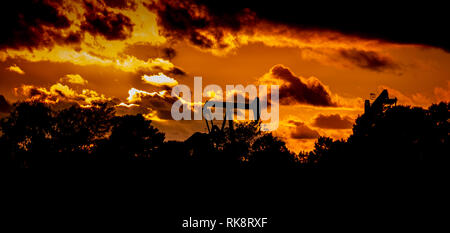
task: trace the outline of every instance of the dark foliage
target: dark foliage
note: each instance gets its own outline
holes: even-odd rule
[[[363,115],[357,119],[353,129],[353,134],[346,141],[340,140],[334,141],[330,138],[320,137],[316,143],[314,151],[308,154],[311,163],[316,166],[337,169],[374,169],[378,170],[391,169],[427,169],[444,168],[448,166],[450,153],[448,145],[449,139],[449,104],[441,102],[440,104],[434,104],[427,109],[405,106],[394,106],[374,116]]]
[[[361,115],[353,127],[353,135],[346,140],[335,140],[325,137],[320,137],[315,144],[314,150],[296,155],[289,151],[283,141],[271,133],[260,131],[258,122],[248,122],[236,124],[232,133],[226,129],[222,131],[214,130],[209,134],[197,132],[183,142],[177,141],[164,141],[165,135],[152,125],[150,120],[145,119],[142,115],[115,116],[114,109],[101,102],[89,108],[84,108],[77,105],[57,111],[42,103],[15,103],[9,116],[0,120],[0,132],[1,166],[5,168],[24,167],[47,168],[125,168],[130,167],[182,169],[210,168],[214,169],[245,168],[253,168],[274,170],[321,168],[342,170],[347,169],[373,169],[442,167],[448,165],[449,104],[443,103],[432,105],[427,109],[405,106],[390,107],[376,115]]]

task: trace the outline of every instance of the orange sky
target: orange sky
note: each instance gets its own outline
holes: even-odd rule
[[[399,44],[376,39],[365,39],[332,31],[296,28],[255,18],[250,11],[241,21],[251,21],[237,29],[219,28],[223,34],[219,41],[215,36],[217,28],[204,28],[195,32],[212,42],[209,46],[198,44],[180,34],[168,30],[156,10],[140,0],[128,6],[119,7],[100,2],[89,6],[81,1],[67,1],[60,5],[52,5],[60,15],[64,16],[71,22],[69,26],[57,30],[63,37],[75,32],[82,36],[77,43],[61,43],[46,27],[41,35],[49,40],[48,44],[32,46],[2,46],[0,50],[0,92],[9,102],[30,99],[50,100],[54,103],[75,102],[88,106],[91,101],[100,100],[112,101],[116,104],[118,113],[141,113],[153,120],[155,125],[165,133],[168,140],[184,140],[196,131],[206,132],[206,126],[203,121],[173,121],[167,115],[173,101],[170,95],[170,87],[178,83],[193,87],[193,76],[203,76],[203,88],[208,84],[218,84],[224,88],[229,84],[256,84],[265,78],[285,80],[274,72],[273,67],[280,67],[301,84],[315,83],[324,89],[336,106],[320,106],[300,97],[286,96],[286,103],[280,106],[280,128],[274,133],[286,140],[290,149],[296,152],[311,149],[318,135],[343,138],[351,134],[351,124],[363,110],[363,100],[369,98],[369,93],[377,93],[386,88],[399,99],[399,104],[426,106],[439,101],[450,101],[450,54],[439,48],[413,44]],[[96,24],[87,24],[89,7],[98,12],[109,12],[96,15],[103,21],[120,19],[129,23],[116,30],[114,24],[106,24],[109,28],[95,28]],[[141,90],[141,99],[134,101],[131,95],[138,93],[129,90]],[[201,9],[193,12],[201,16],[209,13]],[[296,89],[294,83],[287,83],[286,90]]]

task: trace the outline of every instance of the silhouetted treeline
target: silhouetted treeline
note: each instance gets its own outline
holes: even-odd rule
[[[234,132],[234,139],[232,143],[228,134],[216,132],[212,134],[196,133],[183,142],[174,141],[164,142],[165,135],[156,128],[151,125],[151,121],[146,119],[141,115],[135,115],[115,116],[113,108],[101,103],[91,107],[85,108],[75,105],[69,108],[60,110],[53,110],[50,106],[37,102],[17,103],[8,117],[1,119],[0,123],[1,135],[0,140],[2,167],[48,167],[60,168],[69,167],[73,168],[94,167],[166,167],[170,168],[185,167],[227,167],[258,166],[283,167],[295,165],[295,157],[287,149],[284,142],[270,134],[259,131],[259,123],[251,122],[237,125]]]
[[[197,132],[183,142],[177,141],[164,142],[165,135],[156,128],[151,125],[151,121],[146,119],[141,115],[116,116],[112,107],[102,103],[86,108],[77,105],[61,110],[54,110],[46,104],[35,102],[16,103],[9,116],[0,120],[1,167],[72,168],[132,167],[155,168],[234,168],[293,169],[325,168],[336,169],[406,167],[429,166],[446,166],[449,160],[448,137],[449,104],[443,103],[433,105],[428,109],[394,106],[378,114],[369,116],[363,115],[357,119],[353,129],[353,135],[346,140],[335,140],[325,137],[320,137],[315,144],[314,151],[295,154],[289,151],[282,140],[271,133],[260,131],[258,122],[249,122],[236,124],[231,138],[227,130],[222,131],[216,130],[209,134]]]
[[[450,160],[449,145],[449,103],[442,103],[434,104],[427,109],[418,107],[402,106],[389,107],[384,111],[377,114],[364,114],[357,119],[353,128],[353,134],[346,140],[335,140],[325,137],[320,137],[315,144],[314,151],[307,153],[300,153],[300,157],[304,158],[309,166],[339,169],[373,169],[420,168],[447,168]]]

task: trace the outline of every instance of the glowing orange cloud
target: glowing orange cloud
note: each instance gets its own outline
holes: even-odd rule
[[[77,103],[84,107],[89,107],[92,103],[97,102],[104,102],[111,101],[111,98],[106,98],[103,94],[99,94],[95,91],[88,89],[83,89],[80,94],[66,85],[60,83],[56,83],[48,89],[42,87],[38,87],[31,85],[23,85],[19,88],[15,88],[14,90],[17,96],[25,98],[25,101],[37,101],[45,103],[53,104],[65,102],[72,103]]]
[[[111,66],[126,72],[136,72],[140,70],[171,70],[174,66],[170,61],[157,57],[142,59],[122,53],[130,45],[142,42],[154,45],[160,45],[166,42],[165,38],[158,33],[155,14],[151,12],[139,0],[132,4],[136,7],[111,8],[102,2],[76,1],[63,1],[50,5],[56,8],[57,12],[70,23],[65,27],[56,29],[43,27],[44,31],[48,29],[49,33],[42,33],[37,40],[45,42],[33,47],[11,46],[0,50],[0,62],[9,59],[22,59],[34,62],[42,61],[61,62],[67,62],[78,65],[92,65]],[[121,27],[125,21],[127,26],[124,32]],[[94,22],[99,22],[105,24],[99,26]]]
[[[26,74],[25,73],[20,67],[15,64],[13,65],[6,68],[6,69],[12,72],[18,73],[18,74],[22,75]]]
[[[89,82],[88,81],[84,79],[78,74],[68,74],[66,75],[60,79],[60,82],[65,82],[73,84],[84,85],[85,85]]]

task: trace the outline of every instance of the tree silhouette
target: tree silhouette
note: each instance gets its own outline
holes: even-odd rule
[[[112,126],[112,120],[114,116],[114,109],[105,103],[94,103],[91,107],[87,108],[80,107],[79,105],[74,105],[66,109],[54,112],[54,119],[52,135],[53,143],[59,159],[66,163],[65,166],[80,167],[86,166],[94,158],[93,154],[98,145],[98,141],[107,138]]]
[[[448,125],[449,113],[449,103],[439,103],[441,104],[431,106],[428,110],[416,107],[404,106],[397,106],[391,107],[380,113],[375,115],[363,115],[358,118],[353,128],[353,133],[346,142],[323,138],[319,139],[311,156],[316,158],[319,162],[320,166],[330,166],[336,168],[371,168],[375,169],[386,168],[422,168],[430,166],[435,167],[443,166],[448,164],[449,157],[448,140],[449,129]]]
[[[285,143],[280,139],[274,136],[269,132],[264,132],[260,130],[260,122],[254,121],[235,123],[233,131],[226,128],[222,131],[216,131],[212,130],[210,134],[200,133],[194,133],[190,138],[185,141],[186,148],[191,159],[191,163],[197,166],[214,166],[220,168],[253,167],[293,167],[297,161],[294,156],[286,147]]]
[[[110,136],[107,140],[103,142],[99,151],[103,159],[115,162],[120,162],[136,160],[147,160],[157,153],[163,144],[165,135],[151,125],[151,121],[145,119],[142,115],[138,114],[139,115],[128,115],[115,117],[111,120],[113,125]]]
[[[389,107],[373,114],[365,114],[358,117],[353,128],[353,134],[346,140],[336,140],[326,137],[319,137],[312,152],[301,152],[296,156],[288,150],[284,141],[269,132],[260,131],[260,122],[256,121],[235,123],[233,128],[216,129],[207,134],[197,132],[184,141],[172,141],[164,142],[165,135],[152,125],[150,120],[145,119],[142,115],[115,116],[114,108],[105,103],[95,103],[89,107],[83,107],[76,104],[63,109],[54,109],[52,105],[35,102],[15,103],[8,117],[0,119],[0,162],[2,167],[106,167],[111,166],[118,167],[170,168],[174,169],[207,167],[212,168],[256,168],[282,170],[289,168],[303,169],[310,168],[342,169],[431,168],[445,168],[449,163],[449,103],[434,104],[427,109],[407,106],[397,106]]]
[[[248,157],[248,161],[250,166],[256,167],[267,168],[291,168],[296,166],[297,160],[296,158],[287,148],[284,141],[276,137],[271,133],[265,133],[265,134],[255,140],[255,141],[252,145],[251,153]]]
[[[51,134],[53,129],[52,126],[53,118],[51,110],[42,103],[21,103],[16,105],[8,117],[1,119],[0,126],[4,148],[3,156],[7,156],[6,160],[8,160],[13,164],[20,167],[29,167],[39,163],[44,163],[49,161],[52,150]]]

